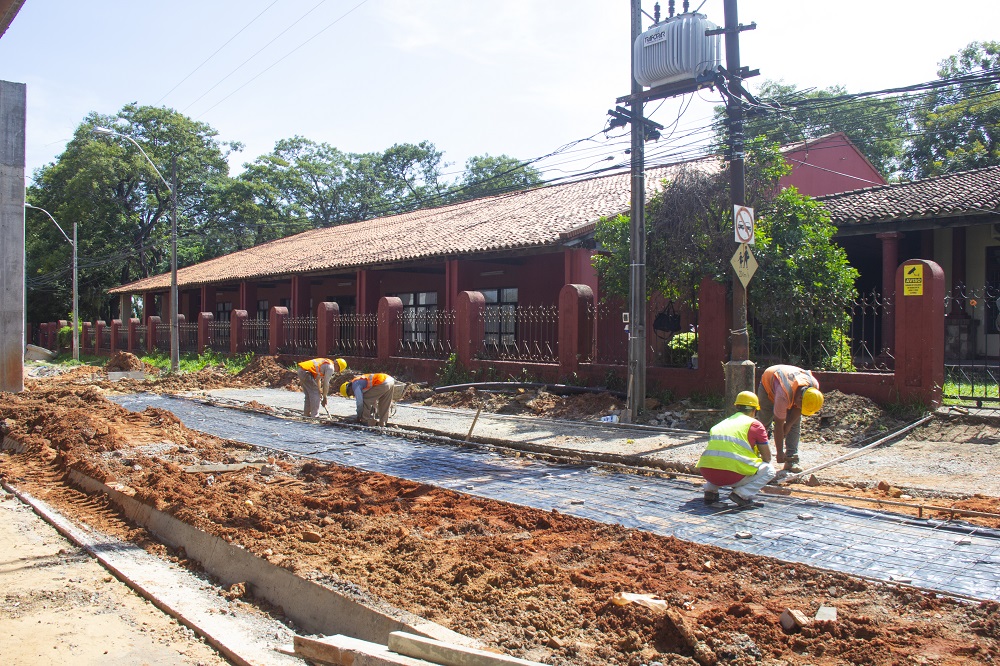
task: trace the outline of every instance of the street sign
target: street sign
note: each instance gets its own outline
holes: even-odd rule
[[[744,243],[740,245],[731,260],[732,265],[736,274],[745,288],[756,271],[758,267],[758,263],[750,251],[749,245]]]
[[[754,210],[746,206],[734,205],[734,226],[735,240],[737,243],[755,245]]]

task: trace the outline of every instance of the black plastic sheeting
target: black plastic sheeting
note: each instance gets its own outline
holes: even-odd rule
[[[472,495],[634,528],[699,543],[886,581],[908,584],[949,594],[1000,601],[1000,532],[963,523],[935,521],[780,496],[765,496],[763,508],[742,511],[704,506],[700,489],[669,478],[632,475],[588,466],[563,464],[509,456],[462,446],[425,442],[356,429],[287,420],[207,405],[193,400],[145,394],[108,397],[133,412],[152,406],[167,409],[177,415],[188,427],[228,439],[441,487]]]

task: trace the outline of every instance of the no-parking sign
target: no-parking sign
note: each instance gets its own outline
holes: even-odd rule
[[[752,208],[746,206],[734,205],[734,223],[735,241],[742,244],[755,245],[754,212]]]

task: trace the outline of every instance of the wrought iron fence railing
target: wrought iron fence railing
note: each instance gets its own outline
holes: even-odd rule
[[[208,322],[208,328],[209,346],[213,351],[227,353],[230,351],[231,329],[231,323],[228,321],[214,321]]]
[[[980,407],[987,406],[996,407],[1000,402],[1000,286],[988,284],[976,289],[959,283],[945,297],[945,384],[943,388],[943,398],[950,403],[973,403]]]
[[[136,325],[136,342],[138,349],[134,350],[140,355],[144,354],[147,350],[148,328],[145,324]]]
[[[268,354],[270,350],[270,328],[268,319],[248,319],[243,323],[246,340],[246,344],[247,350],[259,354]]]
[[[339,316],[340,328],[337,349],[337,353],[350,356],[367,357],[375,357],[377,353],[377,332],[378,320],[376,312],[367,314],[343,314]]]
[[[398,357],[444,359],[454,352],[454,347],[456,312],[452,310],[434,310],[418,308],[419,309],[405,309],[398,315],[393,323],[393,332],[399,341]]]
[[[486,308],[484,315],[485,337],[483,347],[483,357],[487,359],[549,363],[558,362],[558,332],[559,310],[557,305],[531,306],[500,305]]]
[[[169,353],[171,349],[171,345],[170,341],[171,331],[169,323],[162,322],[155,325],[156,329],[155,345],[158,350],[162,352]]]
[[[760,367],[786,362],[809,370],[892,372],[893,360],[890,349],[882,343],[882,314],[891,314],[892,299],[874,292],[867,294],[840,298],[832,302],[805,297],[779,302],[763,299],[750,305],[748,320],[751,359]]]
[[[317,349],[317,318],[310,316],[304,317],[287,317],[283,323],[284,342],[278,352],[304,355],[315,354]]]
[[[128,342],[129,338],[128,331],[128,327],[123,325],[118,328],[117,332],[116,349],[120,351],[124,350],[128,350]]]
[[[112,332],[110,327],[104,327],[101,332],[100,349],[107,352],[111,349]]]
[[[198,324],[195,322],[184,322],[178,324],[178,330],[179,338],[178,345],[179,351],[197,353],[198,351]]]
[[[588,358],[580,359],[592,363],[624,365],[628,362],[628,337],[622,317],[622,305],[613,305],[606,303],[598,302],[588,304],[588,320],[593,328],[594,336]]]

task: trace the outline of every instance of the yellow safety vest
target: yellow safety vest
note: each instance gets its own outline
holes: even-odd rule
[[[318,377],[319,369],[324,363],[334,366],[334,364],[332,360],[325,358],[318,358],[298,363],[299,367],[311,373],[314,377]]]
[[[732,471],[745,476],[756,474],[759,466],[763,461],[756,447],[751,445],[748,440],[748,434],[751,426],[755,419],[746,414],[738,412],[711,428],[708,446],[695,467]]]

